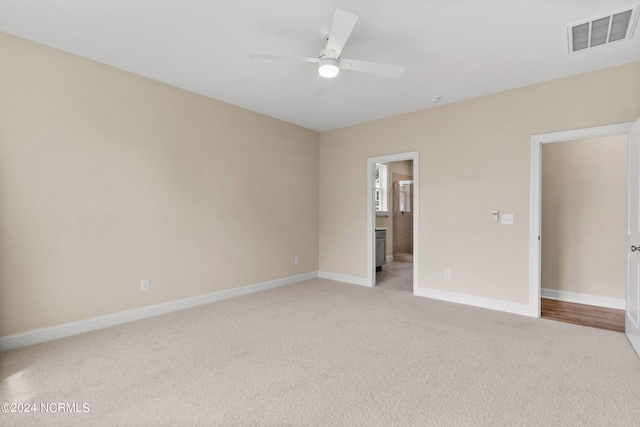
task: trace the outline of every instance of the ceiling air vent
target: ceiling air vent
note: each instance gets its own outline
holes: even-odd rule
[[[610,14],[573,24],[567,27],[568,33],[569,49],[569,53],[576,52],[585,49],[629,38],[633,35],[633,31],[638,17],[638,12],[640,5],[618,11]]]

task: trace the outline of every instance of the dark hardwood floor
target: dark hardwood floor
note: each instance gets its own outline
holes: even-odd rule
[[[586,305],[541,298],[541,317],[543,318],[587,326],[619,332],[624,332],[625,328],[625,310],[620,310]]]

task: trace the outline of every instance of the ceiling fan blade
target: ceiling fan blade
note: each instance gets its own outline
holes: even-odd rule
[[[403,74],[405,67],[403,66],[385,64],[372,62],[348,59],[340,59],[340,68],[386,77],[398,79]]]
[[[251,53],[249,58],[260,59],[285,60],[304,62],[318,63],[321,60],[318,58],[297,56],[291,55],[267,54]]]
[[[336,58],[339,57],[358,19],[358,17],[348,12],[341,9],[336,9],[328,40],[326,47],[326,54]],[[336,54],[330,54],[331,50]]]

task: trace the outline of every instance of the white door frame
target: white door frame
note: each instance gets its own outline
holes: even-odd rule
[[[413,198],[412,202],[413,214],[413,294],[418,287],[419,269],[419,194],[419,153],[416,151],[410,152],[367,158],[367,255],[368,264],[367,267],[367,285],[374,288],[376,275],[375,268],[375,215],[376,217],[374,198],[374,175],[376,163],[389,163],[409,160],[413,161]]]
[[[638,313],[640,302],[640,291],[638,283],[639,278],[637,268],[639,269],[638,258],[633,247],[638,241],[638,181],[639,167],[637,162],[638,158],[637,145],[640,140],[640,118],[631,127],[627,134],[628,150],[627,168],[628,182],[627,190],[628,204],[627,233],[627,271],[625,321],[625,334],[636,352],[640,357],[640,322],[638,318]]]
[[[530,183],[530,246],[529,269],[529,300],[530,316],[535,317],[540,317],[541,279],[541,192],[542,144],[621,135],[626,135],[633,122],[550,133],[531,136],[531,160]]]

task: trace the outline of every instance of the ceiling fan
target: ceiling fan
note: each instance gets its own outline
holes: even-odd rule
[[[328,78],[335,78],[339,73],[340,69],[344,69],[392,78],[399,78],[405,70],[403,66],[392,65],[351,59],[341,58],[340,55],[352,32],[359,17],[340,9],[336,9],[330,31],[328,35],[324,37],[327,41],[325,49],[321,50],[318,57],[307,57],[288,55],[250,53],[250,58],[296,61],[314,63],[319,63],[318,72],[321,77]]]

